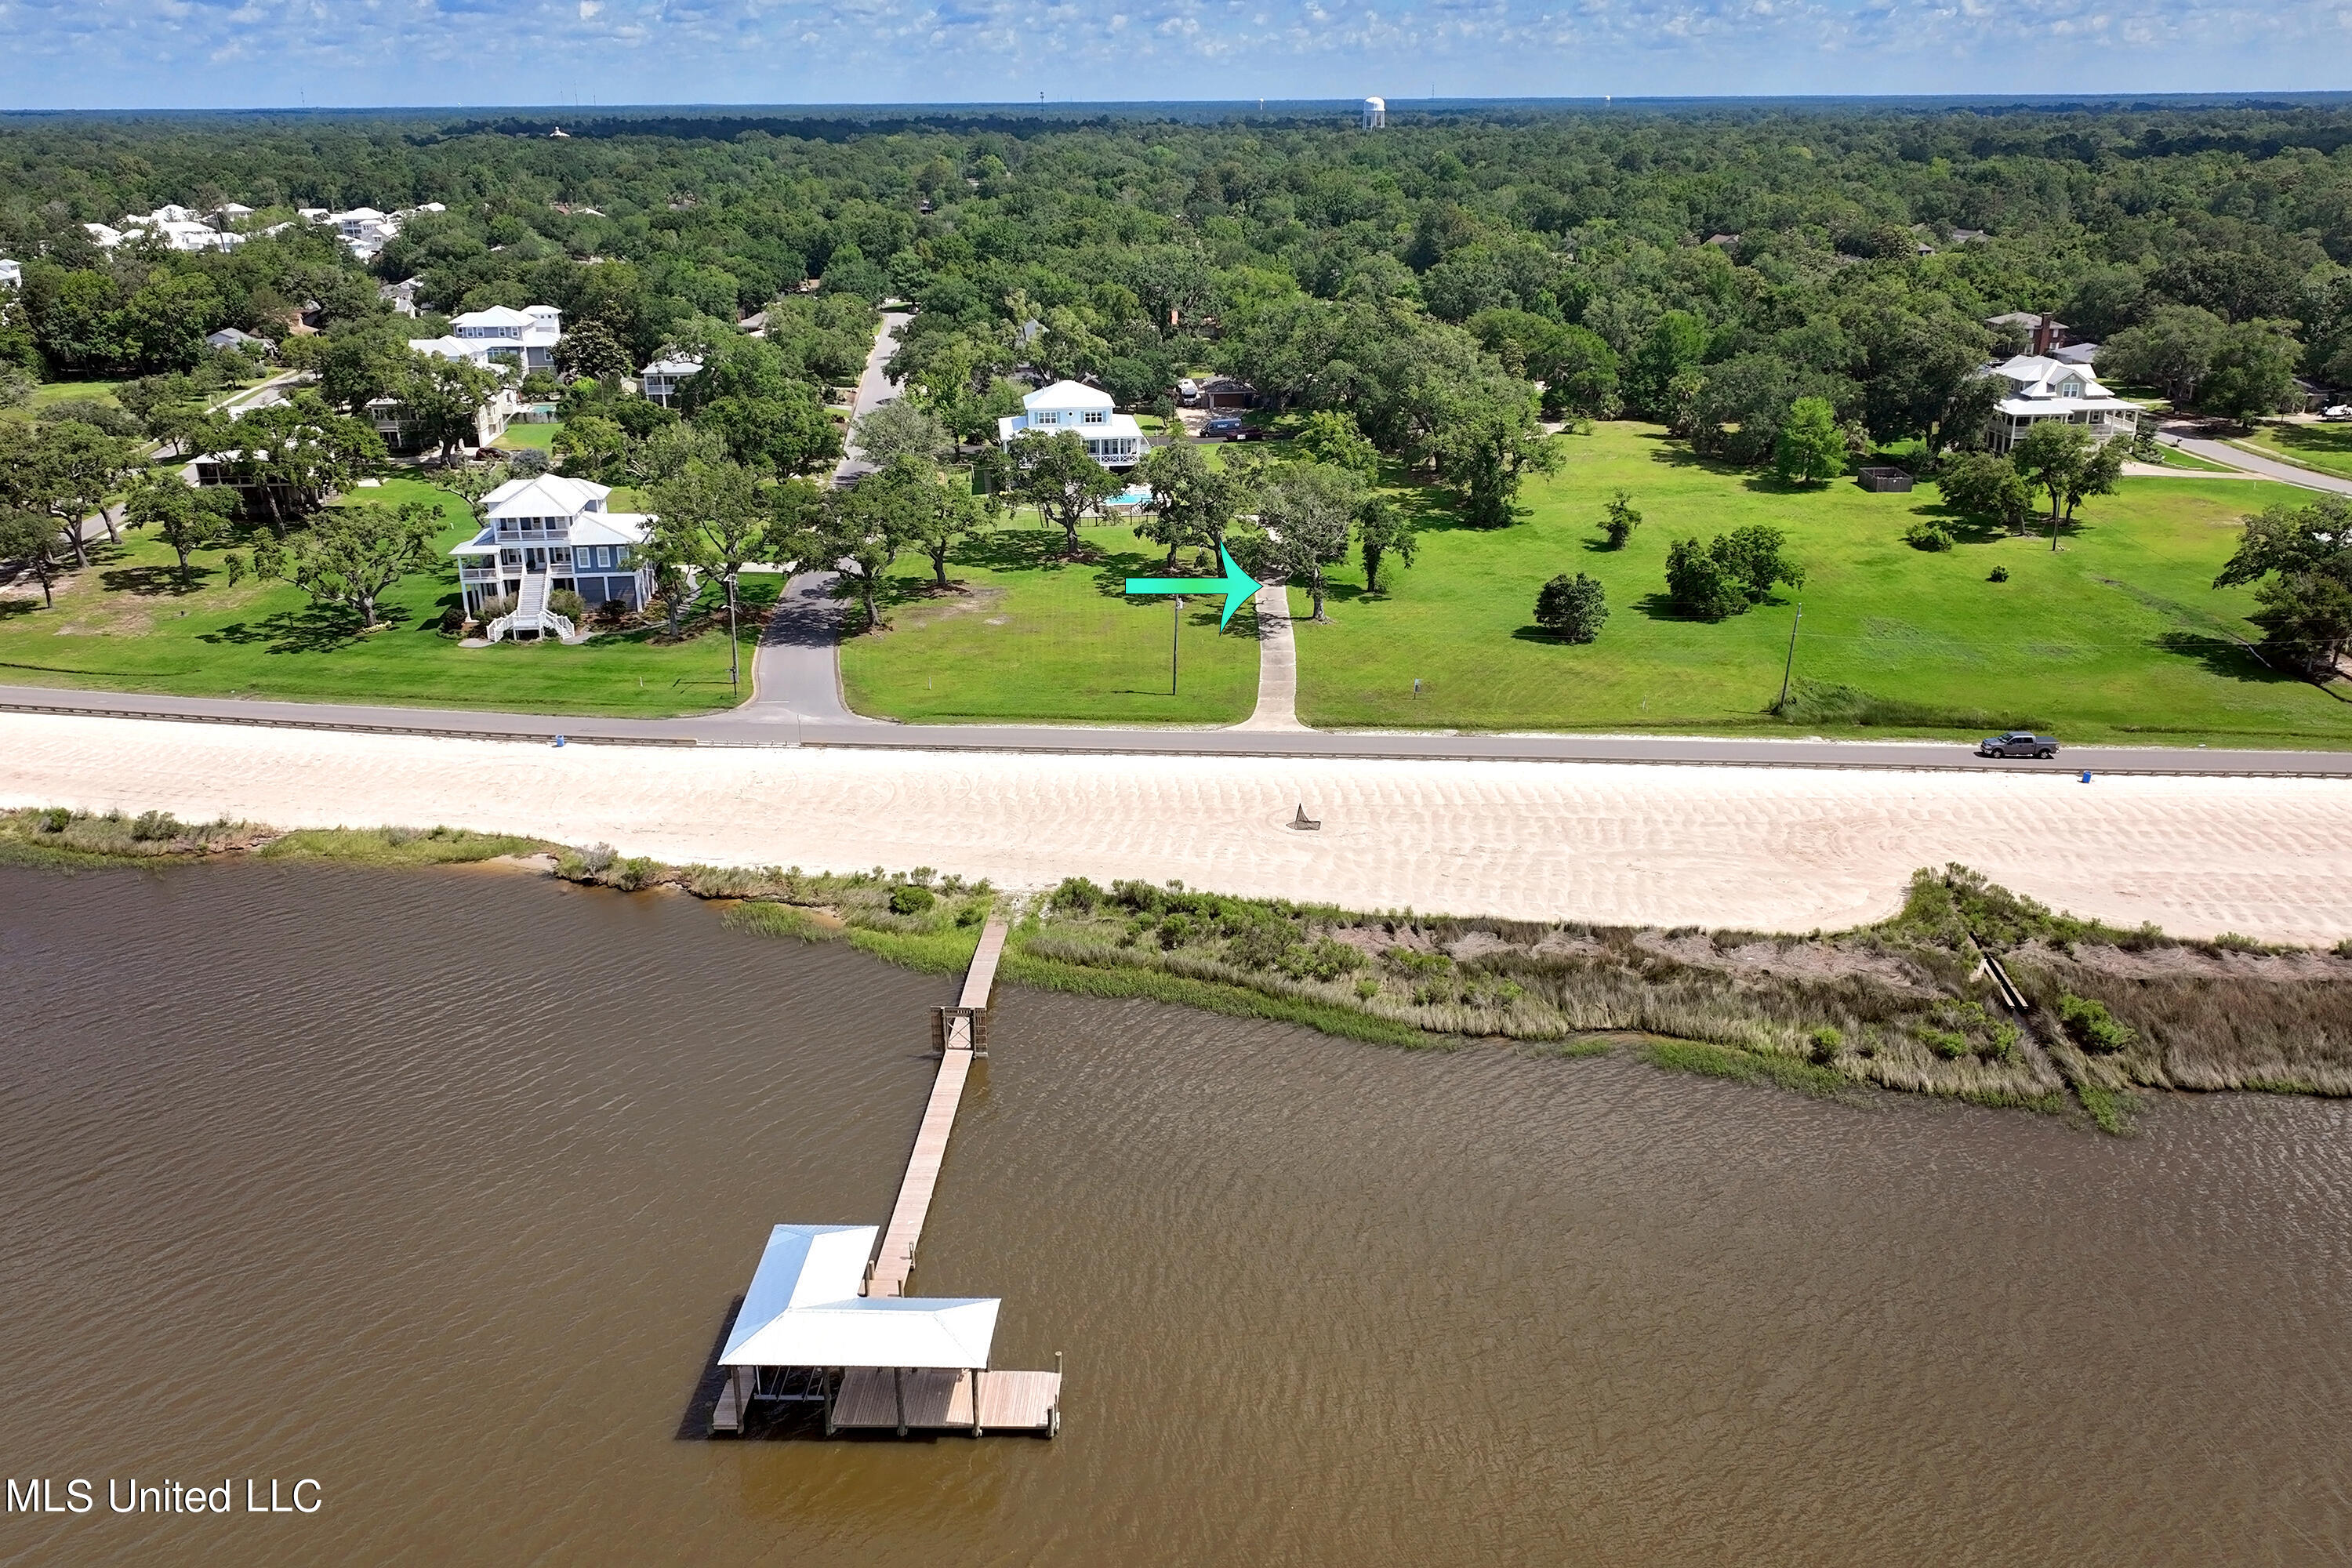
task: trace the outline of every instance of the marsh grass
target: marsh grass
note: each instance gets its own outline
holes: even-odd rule
[[[1076,879],[1019,907],[1000,973],[1011,984],[1103,998],[1140,998],[1301,1026],[1387,1047],[1446,1049],[1486,1038],[1553,1058],[1632,1053],[1658,1067],[1838,1099],[1874,1087],[2053,1114],[2075,1106],[2102,1131],[2127,1132],[2141,1092],[2156,1088],[2352,1095],[2352,946],[2294,951],[2234,938],[2184,943],[2149,926],[2127,931],[2052,910],[1955,866],[1916,873],[1899,913],[1872,928],[1800,936],[1351,913],[1330,906]],[[57,809],[0,811],[0,861],[62,867],[150,863],[241,853],[407,867],[552,852],[558,877],[625,891],[668,887],[724,904],[730,930],[771,938],[841,941],[903,967],[941,974],[961,973],[999,897],[992,887],[931,870],[807,873],[797,868],[671,867],[596,845],[570,850],[529,838],[444,828],[339,829],[279,835],[256,825]],[[2003,958],[2030,1010],[2010,1020],[1981,965],[1979,946]]]

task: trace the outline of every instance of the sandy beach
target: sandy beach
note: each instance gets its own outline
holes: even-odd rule
[[[2339,781],[1964,774],[1681,766],[1118,757],[529,744],[0,713],[0,805],[168,810],[190,821],[226,816],[288,827],[441,825],[522,833],[682,862],[796,865],[814,870],[926,865],[1019,889],[1049,885],[1063,877],[1174,879],[1217,891],[1325,900],[1357,909],[1802,931],[1857,924],[1890,912],[1914,868],[1958,860],[2058,907],[2129,925],[2150,920],[2179,934],[2329,943],[2352,934],[2352,785]],[[1301,834],[1285,826],[1301,803],[1323,829]]]

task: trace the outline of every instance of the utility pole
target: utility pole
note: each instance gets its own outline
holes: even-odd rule
[[[1801,622],[1801,600],[1797,606],[1796,617],[1792,621],[1791,631],[1784,669],[1784,680],[1776,710],[1786,709],[1793,667],[1793,654],[1797,640],[1798,629]]]
[[[737,636],[737,574],[731,571],[726,577],[730,626],[730,686],[740,689],[740,642]]]
[[[1181,595],[1171,595],[1172,616],[1171,620],[1171,696],[1177,695],[1179,688],[1179,644],[1178,637],[1181,631],[1181,616],[1182,598]]]

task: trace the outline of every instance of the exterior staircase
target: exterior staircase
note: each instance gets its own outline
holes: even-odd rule
[[[517,608],[491,622],[486,638],[493,643],[510,636],[533,635],[543,640],[551,636],[568,642],[576,636],[572,622],[547,607],[551,586],[549,574],[535,571],[525,575],[517,600]]]

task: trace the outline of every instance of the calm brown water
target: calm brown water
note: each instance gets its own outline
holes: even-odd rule
[[[2133,1141],[2100,1140],[2030,1117],[1898,1101],[1854,1109],[1664,1075],[1632,1063],[1400,1054],[1170,1009],[1005,993],[931,1219],[919,1289],[1003,1295],[1002,1365],[1069,1364],[1063,1438],[845,1444],[682,1441],[677,1431],[715,1335],[775,1221],[881,1221],[929,1080],[924,1009],[953,987],[830,949],[736,937],[691,903],[579,892],[514,876],[246,866],[73,876],[0,870],[0,1454],[11,1478],[318,1479],[326,1506],[313,1516],[2,1518],[0,1561],[53,1563],[2343,1563],[2352,1551],[2352,1105],[2236,1098],[2165,1106]]]

